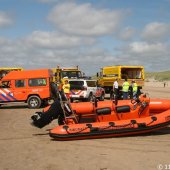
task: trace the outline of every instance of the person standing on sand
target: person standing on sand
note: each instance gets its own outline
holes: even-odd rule
[[[127,79],[126,77],[122,86],[123,98],[123,100],[129,99],[128,98],[129,84],[129,82],[127,80]]]
[[[166,85],[166,82],[164,82],[164,89]]]
[[[69,80],[65,80],[65,83],[62,88],[63,88],[63,90],[69,100],[70,96],[70,85],[68,81]]]
[[[136,82],[133,80],[132,81],[132,89],[133,95],[133,99],[136,99],[137,97],[138,86]]]
[[[118,80],[116,79],[113,84],[113,91],[115,95],[115,98],[118,99],[119,94],[118,89],[119,85],[118,84]]]

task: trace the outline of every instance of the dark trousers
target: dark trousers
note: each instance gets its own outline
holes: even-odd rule
[[[118,99],[119,95],[119,90],[115,88],[114,91],[115,98]]]
[[[128,98],[128,92],[123,92],[123,100],[129,99]]]

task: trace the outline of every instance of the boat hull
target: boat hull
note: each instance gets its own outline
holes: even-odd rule
[[[58,126],[53,129],[49,132],[50,137],[51,137],[56,140],[78,140],[85,139],[106,138],[111,137],[128,136],[142,134],[155,131],[166,127],[170,124],[170,110],[161,113],[153,116],[149,116],[141,118],[132,119],[115,121],[113,122],[101,122],[89,123],[75,124]]]

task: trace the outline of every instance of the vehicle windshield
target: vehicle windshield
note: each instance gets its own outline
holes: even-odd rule
[[[96,81],[86,81],[89,88],[90,87],[96,87],[97,86]]]
[[[81,72],[79,71],[62,71],[61,74],[61,78],[80,78],[81,76]]]
[[[8,69],[0,68],[0,79],[1,79],[5,76],[7,76],[5,75],[12,71],[21,71],[23,69],[19,68],[15,68],[9,69],[11,68]]]
[[[1,70],[0,73],[0,79],[1,79],[10,71],[7,71]]]
[[[0,82],[0,88],[10,88],[11,82],[9,81],[4,81]]]
[[[122,68],[121,73],[121,78],[124,79],[124,78],[131,79],[141,79],[142,77],[142,69],[140,68]]]
[[[82,81],[69,81],[70,86],[70,90],[82,90],[83,88],[84,82]]]

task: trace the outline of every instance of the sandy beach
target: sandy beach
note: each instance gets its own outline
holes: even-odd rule
[[[158,131],[151,134],[141,136],[125,137],[101,139],[70,141],[55,141],[51,139],[48,134],[48,130],[56,125],[56,120],[49,125],[41,129],[38,129],[30,125],[30,117],[36,110],[29,109],[24,105],[20,106],[14,105],[5,105],[0,108],[0,127],[1,131],[0,140],[0,170],[120,170],[124,169],[129,170],[155,170],[170,168],[170,160],[169,156],[170,150],[170,127]],[[149,93],[150,98],[161,98],[170,99],[170,83],[164,88],[162,83],[150,82],[146,82],[143,92]]]

